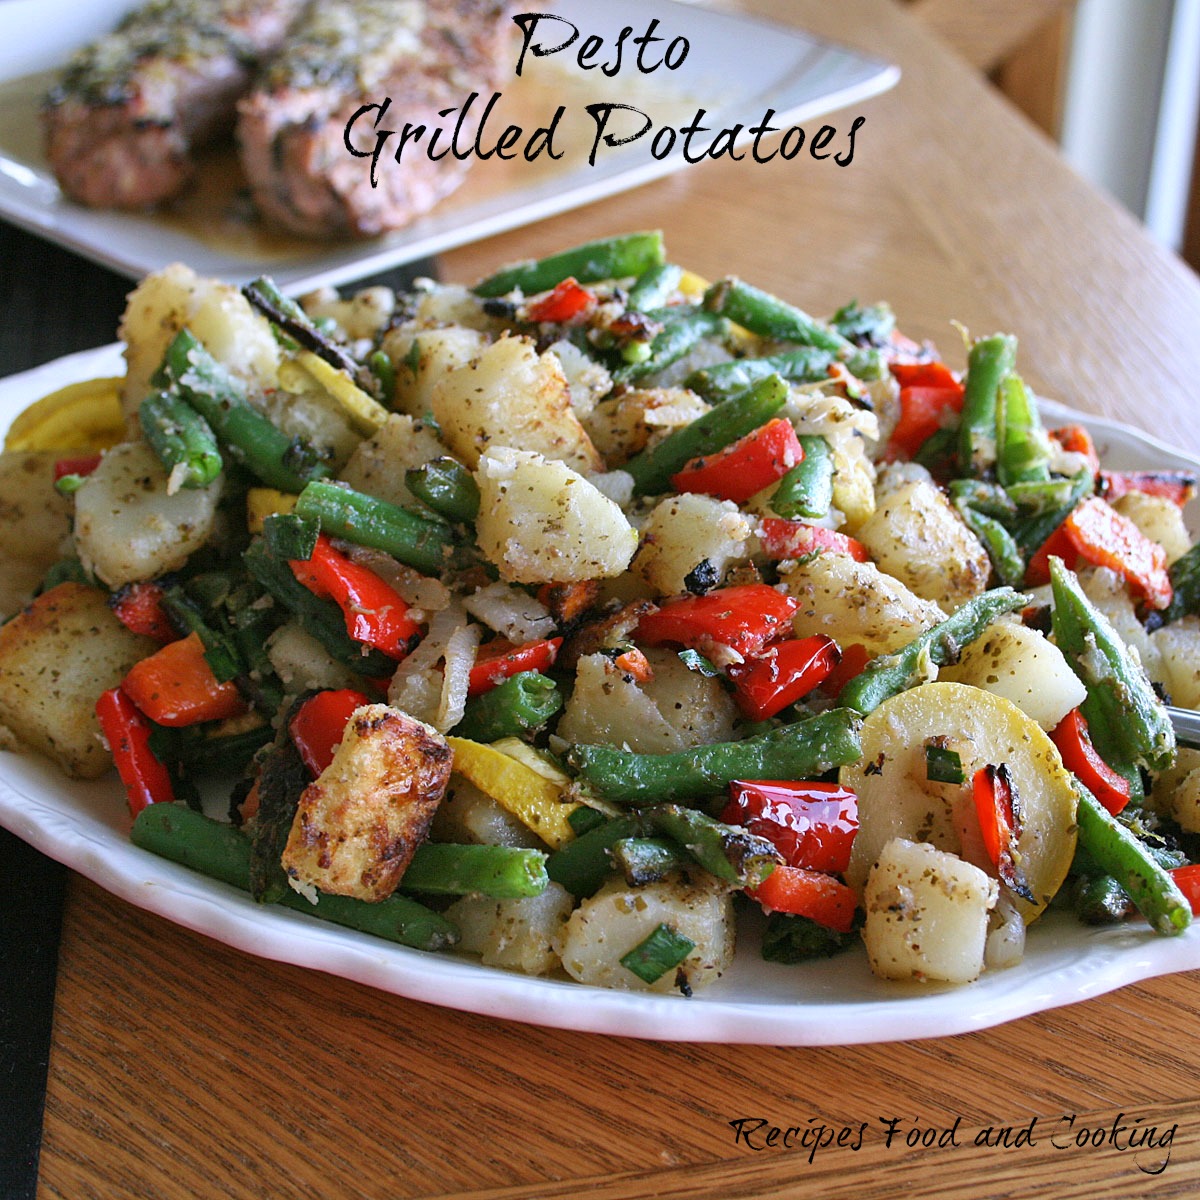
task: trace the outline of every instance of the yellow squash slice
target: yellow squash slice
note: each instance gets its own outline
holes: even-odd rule
[[[24,409],[11,424],[4,441],[4,451],[102,451],[123,440],[126,432],[126,424],[120,401],[121,378],[109,377],[70,384],[43,397]]]
[[[534,766],[507,753],[497,745],[489,745],[451,736],[447,739],[454,753],[454,771],[468,780],[514,815],[551,847],[557,849],[576,836],[567,818],[580,804],[564,800],[566,777],[550,778],[541,762]]]
[[[982,865],[982,844],[970,784],[977,768],[1006,764],[1020,801],[1023,822],[1013,858],[1035,900],[1012,897],[1026,923],[1035,918],[1059,889],[1072,862],[1076,843],[1076,793],[1058,752],[1046,733],[1010,701],[972,686],[950,682],[932,682],[901,693],[882,703],[862,724],[862,759],[840,771],[840,782],[858,794],[860,826],[845,879],[861,894],[869,871],[887,842],[894,838],[928,843]],[[965,779],[962,785],[928,781],[925,747],[932,741],[959,754]]]

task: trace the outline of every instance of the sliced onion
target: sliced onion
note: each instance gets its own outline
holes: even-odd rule
[[[497,582],[481,588],[462,602],[466,610],[493,630],[517,645],[549,637],[554,633],[555,623],[548,610],[543,604],[519,589]]]

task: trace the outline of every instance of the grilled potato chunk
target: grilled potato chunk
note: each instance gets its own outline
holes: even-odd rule
[[[716,980],[732,963],[734,936],[732,898],[721,883],[697,871],[686,877],[673,875],[643,887],[630,888],[623,879],[613,879],[577,908],[554,941],[566,972],[579,982],[624,990],[666,992],[683,987],[696,990]],[[694,942],[694,949],[675,971],[668,971],[653,984],[646,983],[621,963],[621,958],[637,946],[662,923]]]
[[[430,727],[387,705],[373,704],[354,710],[331,765],[303,792],[281,861],[289,876],[301,885],[369,901],[384,900],[394,891],[417,846],[423,839],[451,775],[452,753],[445,739]]]
[[[985,549],[951,506],[943,493],[929,480],[912,480],[879,493],[875,512],[854,532],[883,571],[902,581],[915,595],[953,609],[986,588],[992,567]]]
[[[603,462],[571,406],[569,385],[558,359],[551,353],[539,354],[530,339],[508,336],[489,346],[465,365],[451,368],[434,380],[429,396],[433,415],[454,455],[473,468],[490,446],[517,446],[567,464],[579,472],[602,470]]]
[[[562,583],[614,577],[624,572],[637,548],[638,536],[618,506],[586,479],[562,463],[531,452],[498,447],[481,458],[476,476],[482,498],[476,529],[480,550],[498,569],[502,580],[521,583]]]
[[[918,597],[900,581],[884,573],[872,562],[859,562],[845,554],[825,553],[780,572],[789,594],[802,604],[794,620],[797,637],[821,632],[843,644],[862,643],[871,655],[894,652],[946,617],[938,604]]]
[[[979,868],[929,844],[897,838],[886,843],[867,877],[864,899],[866,918],[863,935],[873,973],[887,979],[967,983],[978,977],[983,970],[989,913],[998,900],[998,883]]]
[[[217,505],[222,491],[222,477],[205,488],[182,489],[171,496],[168,490],[168,475],[147,442],[129,442],[112,448],[75,493],[75,540],[81,561],[112,589],[133,581],[153,578],[182,566],[209,538],[216,520]]]
[[[111,757],[103,744],[94,710],[98,696],[119,683],[130,668],[157,648],[153,641],[130,632],[110,610],[104,591],[77,583],[63,583],[39,596],[25,611],[0,628],[0,722],[9,727],[22,743],[47,755],[73,778],[96,778],[111,766]]]
[[[730,565],[745,559],[752,530],[751,521],[731,502],[693,493],[669,497],[659,503],[641,528],[639,548],[630,567],[657,596],[671,596],[695,589],[704,590],[720,583]]]

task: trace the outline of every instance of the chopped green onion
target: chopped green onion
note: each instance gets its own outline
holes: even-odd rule
[[[695,943],[665,923],[661,923],[640,943],[620,959],[621,964],[647,984],[653,984],[667,972],[682,963],[695,947]]]
[[[965,777],[959,753],[946,747],[927,743],[925,749],[927,779],[932,782],[940,782],[960,785],[964,783]]]
[[[697,672],[706,677],[717,677],[720,673],[719,669],[707,658],[696,650],[688,648],[678,652],[679,659],[688,668]]]

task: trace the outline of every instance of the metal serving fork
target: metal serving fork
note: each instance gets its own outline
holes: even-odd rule
[[[1200,712],[1171,706],[1166,707],[1176,734],[1178,744],[1200,749]]]

